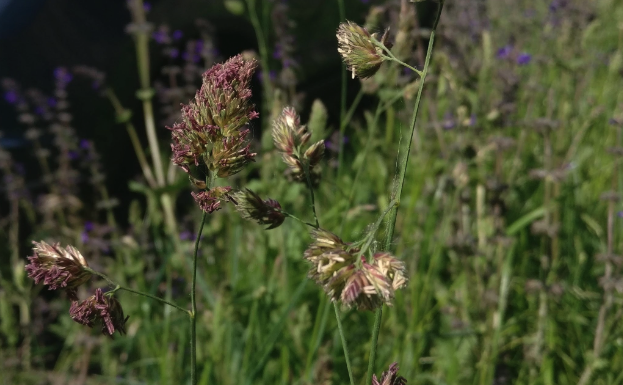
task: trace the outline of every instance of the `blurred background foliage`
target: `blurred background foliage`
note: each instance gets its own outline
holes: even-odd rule
[[[341,18],[355,21],[378,33],[388,27],[396,56],[421,69],[435,2],[375,1],[163,0],[140,4],[150,25],[132,19],[126,3],[56,1],[0,2],[0,73],[3,99],[0,103],[0,169],[4,177],[0,192],[0,384],[168,384],[189,383],[187,317],[124,292],[119,298],[129,319],[127,335],[108,339],[68,318],[69,302],[62,293],[43,291],[25,278],[24,265],[33,239],[77,245],[92,266],[123,284],[189,306],[190,253],[201,212],[193,205],[186,177],[169,166],[169,125],[178,118],[178,105],[191,99],[206,68],[240,52],[260,58],[263,66],[252,87],[261,117],[253,126],[258,163],[233,179],[231,184],[278,200],[287,211],[311,219],[305,186],[287,181],[270,137],[270,121],[286,105],[295,105],[318,139],[327,139],[327,153],[316,199],[321,226],[349,241],[357,240],[388,205],[398,156],[405,142],[417,83],[415,75],[388,63],[371,80],[342,82],[343,74],[334,33]],[[623,150],[623,3],[617,0],[567,1],[449,0],[444,8],[415,135],[392,252],[407,262],[411,282],[384,314],[375,373],[397,360],[409,384],[623,384],[622,276],[623,228],[621,161]],[[306,278],[308,267],[301,257],[310,240],[307,229],[295,221],[268,232],[242,219],[230,207],[209,216],[200,249],[198,348],[200,383],[324,384],[348,382],[340,341],[326,295]],[[148,145],[142,101],[135,97],[140,84],[133,36],[126,31],[149,29],[150,64],[157,137],[167,183],[153,187],[142,170],[128,133],[134,129],[149,162],[155,150]],[[372,312],[342,311],[356,379],[365,376],[373,318]],[[167,194],[175,201],[175,227],[166,226],[161,197]],[[94,279],[79,293],[82,299],[103,283]]]

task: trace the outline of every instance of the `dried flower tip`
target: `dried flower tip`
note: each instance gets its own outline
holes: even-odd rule
[[[225,187],[215,187],[207,191],[202,191],[198,193],[191,193],[195,201],[203,211],[211,214],[213,212],[221,209],[221,203],[229,201],[231,198],[228,193],[232,188],[227,186]]]
[[[279,151],[289,155],[298,154],[300,147],[306,144],[311,136],[306,127],[306,126],[300,124],[300,118],[293,107],[285,107],[279,117],[273,121],[272,134],[275,146]]]
[[[313,186],[317,185],[320,179],[320,171],[317,167],[322,159],[325,147],[322,140],[312,145],[306,150],[303,149],[311,137],[311,132],[309,132],[306,126],[300,124],[300,118],[293,107],[285,107],[279,117],[273,121],[272,135],[276,147],[282,154],[283,161],[288,167],[287,173],[288,177],[297,182],[307,182],[305,172],[305,163],[309,168],[309,175]]]
[[[305,252],[304,257],[313,264],[308,276],[323,288],[332,301],[340,301],[349,308],[355,306],[361,310],[372,310],[384,304],[391,305],[396,290],[405,286],[407,282],[405,264],[388,253],[378,253],[373,256],[371,263],[367,263],[365,258],[361,256],[359,248],[351,248],[335,235],[323,229],[312,230],[313,242]],[[360,263],[356,262],[360,259]]]
[[[102,290],[99,287],[94,295],[83,301],[73,301],[70,310],[70,317],[76,322],[92,328],[96,321],[102,321],[102,333],[111,337],[117,330],[121,335],[125,334],[125,324],[129,317],[125,317],[121,305],[115,297],[103,294]]]
[[[382,53],[382,49],[376,46],[372,41],[375,37],[369,33],[366,29],[352,22],[348,21],[344,23],[341,23],[337,30],[338,50],[348,68],[352,73],[353,80],[356,75],[361,79],[369,78],[374,75],[378,70],[385,59]],[[387,39],[387,30],[381,40],[381,44],[385,44]]]
[[[399,367],[398,364],[395,362],[389,366],[389,370],[382,373],[380,381],[379,381],[374,373],[372,383],[374,385],[406,385],[407,381],[404,377],[398,376]]]
[[[392,284],[392,289],[397,290],[406,286],[408,279],[406,276],[406,268],[405,263],[386,252],[375,253],[373,257],[373,265],[375,265],[381,273],[389,279]]]
[[[232,195],[231,200],[235,202],[236,208],[243,218],[255,221],[260,225],[268,224],[267,230],[275,228],[281,225],[285,219],[285,215],[281,213],[281,206],[277,201],[270,199],[262,200],[261,197],[251,190],[245,189],[244,191],[240,191]]]
[[[66,289],[68,295],[72,300],[76,300],[76,288],[90,279],[91,273],[83,269],[88,266],[85,259],[77,249],[69,245],[63,250],[58,243],[51,245],[43,242],[33,242],[34,246],[33,249],[34,255],[28,258],[30,262],[25,268],[28,276],[34,280],[36,284],[42,283],[48,286],[50,290],[56,290],[62,288]]]

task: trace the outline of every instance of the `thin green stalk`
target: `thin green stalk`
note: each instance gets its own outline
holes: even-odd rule
[[[347,366],[348,373],[349,375],[350,385],[354,385],[354,377],[353,377],[351,364],[349,356],[348,349],[343,329],[339,313],[338,305],[334,301],[334,307],[336,319],[341,340],[343,347],[345,359]]]
[[[396,188],[393,193],[393,198],[399,203],[405,179],[409,156],[415,132],[415,127],[422,94],[428,70],[433,48],[436,30],[442,10],[444,2],[440,0],[436,19],[431,32],[424,66],[414,107],[410,128],[411,130],[407,144],[405,153],[401,161],[396,182]],[[389,213],[388,223],[385,240],[385,249],[389,249],[394,233],[397,214],[397,207]]]
[[[404,184],[410,151],[415,132],[415,127],[424,85],[428,70],[434,44],[436,29],[439,22],[443,7],[444,1],[440,0],[435,21],[432,28],[429,41],[424,67],[421,73],[421,79],[416,99],[410,128],[411,132],[407,143],[406,150],[400,165],[396,182],[396,188],[393,193],[393,201],[396,201],[396,206],[390,212],[385,236],[384,249],[388,250],[392,242],[397,216],[397,208],[400,202],[402,191]],[[378,335],[382,320],[382,306],[376,312],[372,339],[372,343],[367,375],[365,385],[371,384],[375,361],[378,339]]]
[[[190,314],[191,332],[191,385],[197,385],[196,362],[196,352],[197,348],[196,337],[196,318],[197,314],[196,299],[197,264],[199,245],[207,214],[204,210],[202,217],[194,248],[192,272],[191,297],[191,310]],[[208,191],[214,184],[215,174],[211,172],[207,180],[207,187]]]
[[[157,188],[157,184],[150,166],[147,160],[135,128],[130,120],[131,116],[130,111],[125,109],[121,104],[113,90],[108,87],[104,92],[113,106],[119,123],[125,123],[127,132],[140,165],[144,176],[149,186],[153,188]]]
[[[376,357],[378,338],[382,321],[382,306],[377,309],[375,313],[375,320],[373,328],[373,332],[371,341],[372,345],[372,348],[370,352],[370,356],[368,364],[368,369],[365,384],[372,384],[372,378]]]
[[[342,63],[341,79],[340,108],[340,122],[341,122],[338,141],[338,168],[337,172],[338,180],[341,175],[343,159],[343,147],[344,141],[343,141],[346,124],[345,125],[347,90],[347,73],[345,64]],[[344,0],[338,0],[338,4],[339,12],[340,23],[345,21],[345,7]]]
[[[314,228],[318,228],[318,226],[308,222],[304,221],[301,219],[285,211],[281,210],[279,210],[279,212],[286,216],[299,222],[307,226],[313,227]]]
[[[316,228],[319,228],[319,221],[317,215],[315,203],[315,197],[310,175],[309,161],[305,159],[304,164],[304,170],[307,182],[311,200],[313,215],[314,215],[315,225]]]
[[[84,270],[89,272],[94,275],[98,276],[102,278],[110,285],[114,287],[112,293],[119,291],[125,291],[152,299],[180,310],[188,314],[191,314],[188,310],[181,307],[169,301],[162,298],[138,291],[119,285],[104,274],[96,271],[87,267],[84,267]]]
[[[266,38],[257,14],[256,7],[256,0],[246,0],[247,6],[249,13],[249,17],[256,34],[258,43],[258,47],[262,69],[262,77],[265,99],[263,105],[263,109],[266,116],[270,115],[266,112],[270,111],[271,101],[273,93],[272,88],[272,84],[269,75],[268,51]]]

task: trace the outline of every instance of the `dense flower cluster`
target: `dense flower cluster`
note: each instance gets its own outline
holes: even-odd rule
[[[374,254],[370,259],[370,263],[362,254],[360,249],[347,244],[334,234],[322,229],[312,230],[313,242],[305,252],[304,256],[313,266],[309,273],[309,277],[322,286],[325,291],[332,301],[340,301],[345,305],[349,307],[355,306],[359,309],[372,310],[384,304],[391,305],[395,291],[405,286],[407,282],[405,264],[388,253],[383,252]]]
[[[287,172],[289,177],[296,181],[302,182],[306,182],[305,167],[308,166],[311,181],[313,185],[317,185],[320,179],[320,170],[318,166],[324,154],[325,147],[324,140],[320,140],[303,150],[304,146],[308,143],[312,135],[305,125],[301,125],[300,118],[293,107],[285,107],[278,118],[273,121],[273,125],[272,134],[275,146],[282,154],[283,159],[289,168]]]
[[[404,377],[398,376],[399,367],[397,363],[392,363],[387,371],[383,372],[380,381],[379,381],[374,373],[371,385],[406,385],[407,381]]]
[[[73,301],[69,311],[72,319],[77,322],[88,327],[92,327],[96,321],[101,321],[102,325],[102,333],[111,337],[116,330],[121,334],[125,334],[125,323],[129,317],[125,317],[121,305],[115,297],[109,295],[105,295],[99,287],[94,295],[83,301]]]
[[[268,224],[267,230],[275,228],[281,225],[285,219],[285,215],[281,211],[281,206],[276,200],[270,199],[262,200],[261,197],[254,192],[246,188],[244,191],[240,191],[232,195],[231,200],[235,205],[237,210],[243,218],[256,221],[260,225]]]
[[[379,69],[382,63],[385,59],[382,53],[382,49],[374,44],[372,39],[376,39],[376,34],[371,34],[364,28],[352,22],[348,21],[339,25],[337,32],[338,46],[338,50],[348,68],[352,73],[352,78],[358,77],[362,79],[368,78],[374,75]],[[380,41],[385,46],[388,34],[386,30]]]
[[[187,105],[182,105],[182,121],[169,128],[172,132],[173,163],[181,167],[185,172],[190,173],[190,165],[205,164],[209,170],[222,178],[238,173],[247,163],[254,161],[255,153],[250,152],[247,137],[250,130],[242,128],[251,120],[259,116],[250,100],[251,96],[250,81],[258,63],[244,60],[240,54],[223,63],[215,65],[203,75],[203,84],[196,94],[194,100]]]
[[[200,193],[191,193],[191,194],[196,202],[202,210],[208,213],[213,213],[213,212],[221,209],[221,203],[225,202],[230,201],[229,191],[231,190],[231,187],[225,186],[227,187],[215,187],[209,190],[198,192]]]
[[[25,268],[28,276],[34,280],[36,284],[42,283],[48,286],[50,290],[65,289],[70,299],[77,300],[76,288],[87,281],[91,278],[91,273],[85,270],[84,267],[88,267],[86,260],[77,249],[72,246],[68,246],[63,250],[58,243],[51,245],[43,242],[33,242],[34,246],[33,249],[34,255],[27,258],[30,262]]]

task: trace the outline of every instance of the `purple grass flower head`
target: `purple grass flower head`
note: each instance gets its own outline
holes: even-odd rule
[[[288,167],[288,176],[294,180],[300,182],[306,182],[305,170],[306,164],[309,168],[309,171],[312,184],[316,185],[319,181],[320,177],[320,170],[318,166],[324,155],[325,145],[323,139],[317,142],[308,147],[307,146],[312,134],[305,125],[301,125],[300,118],[293,107],[285,107],[279,117],[273,121],[272,135],[274,143],[278,151],[281,152],[283,161]]]
[[[393,362],[389,367],[388,371],[383,372],[380,381],[376,376],[376,374],[373,374],[372,385],[406,385],[407,381],[404,377],[398,376],[399,367],[397,363]]]
[[[532,59],[532,56],[529,54],[524,52],[524,53],[519,54],[516,61],[517,61],[517,64],[522,65],[526,65],[530,63]]]
[[[261,197],[251,190],[247,189],[233,194],[230,199],[242,217],[242,218],[254,221],[261,225],[265,224],[269,225],[266,230],[272,229],[280,226],[285,221],[285,216],[281,211],[281,205],[276,201],[270,198],[262,201]]]
[[[104,294],[101,288],[97,288],[94,295],[83,301],[73,301],[69,311],[70,316],[75,322],[92,328],[96,322],[100,321],[102,324],[102,334],[112,337],[116,330],[122,335],[126,333],[125,325],[129,316],[125,317],[120,303],[114,296]]]
[[[360,249],[351,247],[334,234],[322,229],[312,230],[313,243],[309,246],[304,255],[305,259],[312,263],[312,268],[307,276],[322,287],[333,302],[339,301],[346,306],[351,307],[355,306],[360,310],[373,310],[385,304],[391,305],[395,291],[405,286],[407,282],[405,263],[386,253],[377,253],[369,260],[373,261],[369,264],[365,257],[360,254]]]
[[[195,201],[199,206],[202,210],[210,214],[221,209],[221,204],[224,202],[230,201],[231,199],[229,192],[232,188],[227,186],[228,187],[215,187],[207,191],[202,191],[198,193],[191,193]]]
[[[48,286],[50,290],[65,289],[70,299],[76,300],[76,288],[90,279],[91,273],[84,269],[89,266],[85,259],[77,249],[72,246],[67,246],[63,249],[57,244],[50,245],[45,242],[33,242],[34,246],[33,249],[34,255],[28,258],[30,263],[24,267],[28,276],[34,280],[36,284],[42,283]]]
[[[352,73],[352,78],[358,77],[362,79],[368,78],[374,75],[379,69],[385,59],[382,55],[382,49],[378,47],[373,43],[372,39],[376,39],[376,34],[371,34],[364,28],[352,22],[348,21],[340,24],[337,31],[338,47],[338,51],[347,67]],[[379,42],[386,45],[388,34],[387,29]]]
[[[512,46],[510,45],[506,45],[498,50],[496,55],[498,59],[505,59],[509,57],[512,51]]]
[[[199,166],[203,162],[211,172],[215,172],[220,177],[230,176],[240,171],[247,164],[254,161],[256,154],[250,151],[250,144],[247,138],[250,130],[242,128],[259,115],[250,101],[251,95],[250,82],[257,65],[255,60],[245,61],[240,54],[221,64],[217,64],[203,74],[203,83],[192,101],[187,105],[182,105],[182,121],[169,128],[172,132],[172,145],[173,155],[172,162],[189,174],[191,165]]]

